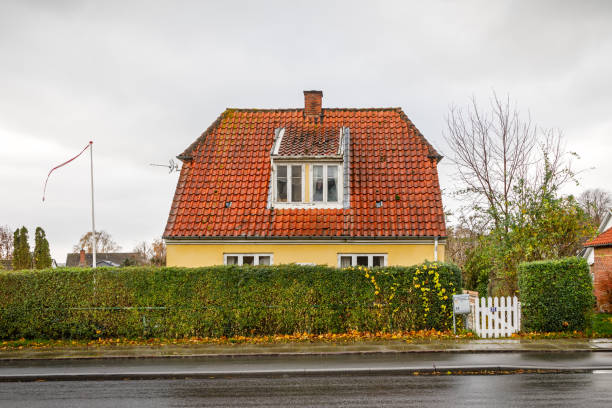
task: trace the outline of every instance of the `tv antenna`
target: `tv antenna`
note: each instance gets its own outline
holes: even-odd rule
[[[155,164],[151,163],[150,166],[163,167],[169,168],[169,174],[173,172],[180,172],[181,169],[180,168],[178,164],[172,159],[170,159],[169,162],[170,163],[166,165],[162,164]]]

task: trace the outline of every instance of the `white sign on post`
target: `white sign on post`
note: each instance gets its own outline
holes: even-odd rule
[[[455,314],[469,314],[470,312],[469,294],[454,294],[453,297],[453,331],[456,335],[456,323]]]
[[[470,312],[469,294],[457,294],[453,296],[453,305],[454,309],[453,309],[455,314],[469,314]]]

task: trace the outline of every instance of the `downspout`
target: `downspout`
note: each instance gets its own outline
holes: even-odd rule
[[[438,236],[435,236],[434,239],[434,261],[437,262],[438,260]]]

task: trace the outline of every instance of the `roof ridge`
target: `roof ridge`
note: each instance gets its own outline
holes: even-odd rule
[[[225,111],[252,112],[284,112],[303,111],[305,108],[239,108],[227,107]],[[365,108],[347,107],[334,107],[330,108],[322,108],[323,111],[389,111],[399,111],[403,108],[399,107],[369,107]]]
[[[213,130],[219,126],[227,114],[234,112],[294,112],[303,111],[305,108],[237,108],[227,107],[208,128],[190,145],[180,154],[176,157],[180,160],[192,160],[191,154],[196,148]],[[401,107],[380,107],[378,108],[322,108],[323,111],[348,111],[352,112],[365,111],[395,111],[405,116]],[[435,157],[441,157],[429,143],[425,139],[425,141],[433,152]],[[408,119],[411,124],[412,122]]]

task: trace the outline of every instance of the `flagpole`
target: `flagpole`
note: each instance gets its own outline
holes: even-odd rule
[[[91,200],[92,222],[92,267],[96,269],[96,243],[97,245],[96,238],[95,223],[94,200],[94,194],[93,171],[93,141],[89,141],[90,153],[90,163],[91,185]]]

